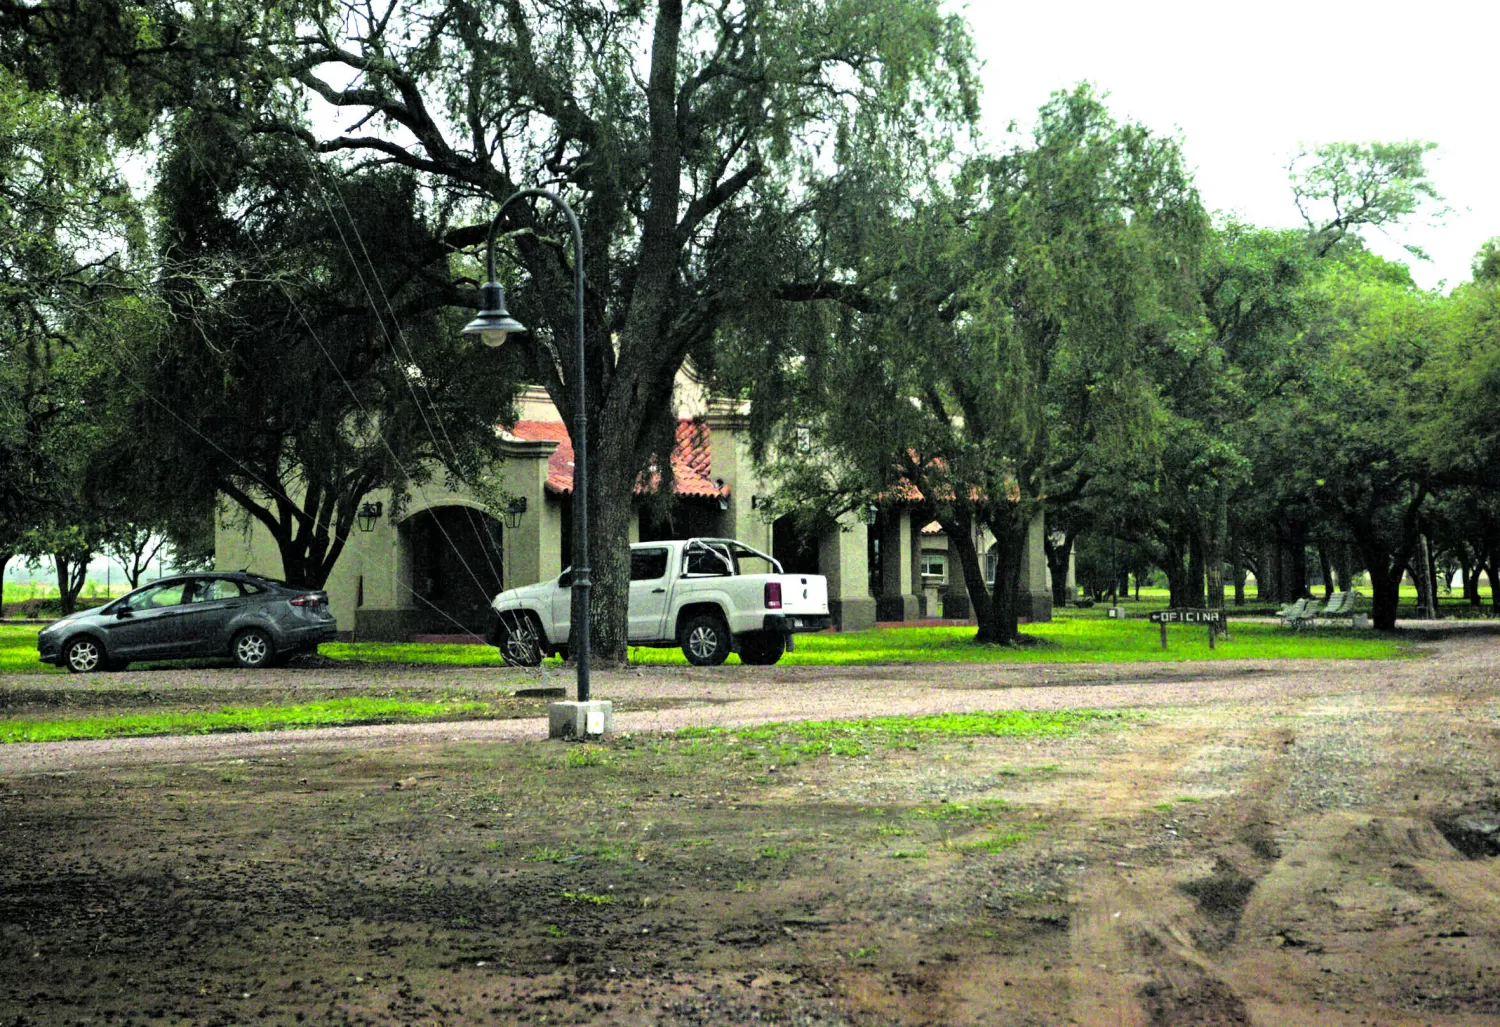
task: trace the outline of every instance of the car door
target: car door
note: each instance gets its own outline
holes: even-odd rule
[[[628,603],[628,641],[643,642],[661,639],[669,595],[667,573],[670,551],[667,547],[649,547],[631,549],[631,574]]]
[[[132,595],[115,610],[115,619],[106,631],[105,645],[112,658],[135,660],[166,656],[176,652],[183,618],[187,611],[184,601],[189,593],[189,581],[184,579],[156,584]]]
[[[247,601],[243,587],[232,579],[216,578],[197,578],[194,583],[187,614],[182,620],[179,643],[183,652],[192,655],[224,655],[230,647],[229,628],[230,622],[244,607]]]

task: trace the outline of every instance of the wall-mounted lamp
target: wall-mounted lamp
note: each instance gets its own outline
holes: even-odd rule
[[[520,496],[511,500],[504,511],[504,518],[506,526],[511,529],[515,529],[528,508],[528,501],[526,496]]]
[[[357,522],[360,532],[372,532],[376,522],[383,514],[383,501],[365,501],[359,509],[357,515]]]
[[[879,512],[878,507],[872,503],[867,505],[863,512],[863,521],[868,526],[873,526],[876,522]]]

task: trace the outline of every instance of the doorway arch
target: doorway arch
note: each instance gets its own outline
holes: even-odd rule
[[[482,635],[491,626],[491,601],[503,588],[503,525],[490,515],[466,505],[431,506],[409,516],[402,525],[410,559],[412,602],[431,631],[441,633],[472,632]]]

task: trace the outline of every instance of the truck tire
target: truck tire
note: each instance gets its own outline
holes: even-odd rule
[[[494,632],[502,660],[507,666],[534,667],[541,665],[543,658],[540,636],[535,621],[527,614],[512,614],[497,620]]]
[[[685,620],[678,634],[678,640],[684,654],[690,663],[696,666],[718,666],[726,660],[732,647],[728,628],[720,618],[706,614],[701,614]]]
[[[785,636],[777,632],[757,632],[743,636],[740,647],[741,662],[748,665],[774,665],[779,661],[785,651]]]

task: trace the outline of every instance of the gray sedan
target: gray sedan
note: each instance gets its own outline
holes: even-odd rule
[[[205,657],[232,657],[242,668],[264,667],[298,652],[315,650],[318,643],[336,638],[336,624],[325,592],[308,590],[247,573],[206,573],[171,577],[148,584],[100,608],[75,613],[47,626],[38,635],[39,660],[79,673],[122,669],[131,661]]]

